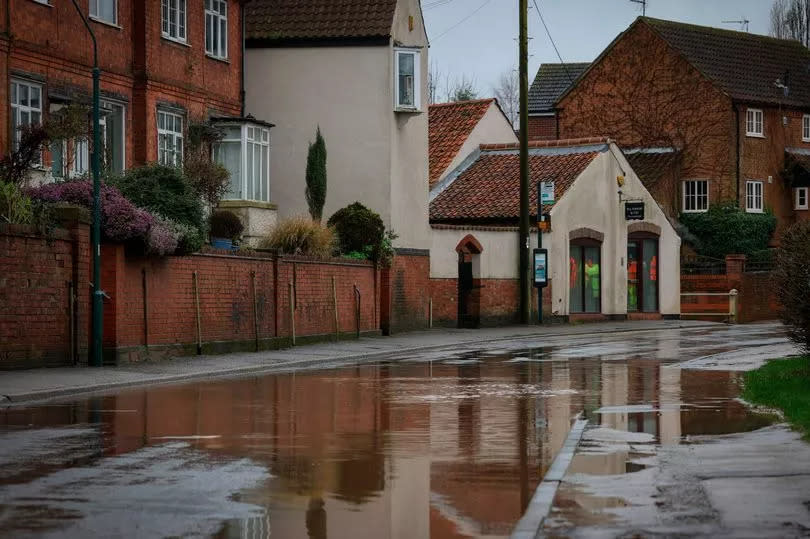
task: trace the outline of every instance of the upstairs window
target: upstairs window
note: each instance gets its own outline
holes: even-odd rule
[[[750,213],[763,213],[763,187],[764,185],[762,181],[746,181],[746,211]]]
[[[174,166],[182,166],[183,160],[183,117],[179,114],[158,110],[158,162],[163,165]]]
[[[185,43],[187,39],[186,18],[186,0],[162,0],[162,36],[168,39]]]
[[[810,188],[806,187],[800,187],[795,189],[795,202],[794,209],[799,210],[806,210],[810,208],[808,198],[810,194]]]
[[[28,126],[37,125],[41,124],[42,120],[42,88],[40,85],[21,81],[12,80],[11,85],[11,111],[12,145],[15,152],[19,145],[21,134],[21,129]],[[41,165],[41,157],[33,164]]]
[[[810,142],[810,114],[804,114],[802,120],[802,141],[806,142]]]
[[[420,51],[411,49],[395,49],[395,89],[395,109],[400,110],[409,110],[418,111],[420,107],[420,90],[421,86],[420,75]]]
[[[117,15],[118,17],[117,0],[90,0],[90,16],[96,19],[116,25],[118,22]]]
[[[269,128],[248,122],[240,124],[221,124],[225,135],[221,140],[213,146],[213,159],[222,165],[230,172],[229,188],[224,198],[234,200],[245,200],[263,202],[270,202],[269,160],[270,156],[270,137]]]
[[[704,212],[708,211],[709,200],[708,189],[708,180],[688,180],[683,182],[683,212],[687,213]]]
[[[227,58],[227,1],[223,0],[205,0],[205,21],[206,35],[205,39],[206,49],[206,53],[213,57],[223,59]]]
[[[746,136],[764,137],[763,124],[763,111],[760,109],[755,109],[749,108],[746,112]]]

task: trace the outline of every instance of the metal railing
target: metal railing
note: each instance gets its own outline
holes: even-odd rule
[[[695,297],[718,296],[723,296],[728,297],[728,312],[693,312],[689,313],[681,312],[681,316],[687,316],[710,317],[717,316],[726,318],[729,324],[736,324],[738,317],[738,297],[739,293],[735,288],[727,292],[693,292],[681,293],[681,297]]]

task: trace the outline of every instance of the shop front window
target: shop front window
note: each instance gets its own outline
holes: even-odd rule
[[[570,313],[601,313],[601,259],[600,255],[601,245],[596,242],[584,242],[576,241],[571,243],[569,265],[570,309]]]
[[[627,271],[628,275],[627,288],[627,307],[629,312],[638,312],[653,313],[658,312],[658,238],[629,238],[627,252]]]

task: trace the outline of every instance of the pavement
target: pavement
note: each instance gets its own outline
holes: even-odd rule
[[[69,367],[0,372],[0,406],[11,406],[93,393],[106,392],[128,387],[178,383],[194,380],[286,372],[294,370],[331,368],[381,359],[387,356],[482,343],[525,338],[537,338],[630,332],[672,330],[688,328],[725,327],[719,323],[677,320],[611,322],[573,325],[520,326],[474,329],[442,329],[405,333],[388,337],[369,337],[351,341],[327,342],[274,351],[208,356],[194,356],[114,367]]]

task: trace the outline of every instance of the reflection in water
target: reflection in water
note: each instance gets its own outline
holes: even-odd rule
[[[232,498],[256,508],[257,514],[228,516],[223,508],[220,537],[363,538],[398,538],[508,536],[565,439],[574,416],[579,413],[606,429],[643,433],[663,444],[679,443],[690,435],[750,430],[767,423],[733,399],[739,393],[735,374],[681,371],[649,356],[602,362],[599,358],[549,360],[552,350],[545,348],[500,353],[448,355],[433,362],[401,361],[323,372],[312,372],[142,390],[58,405],[0,411],[0,465],[0,511],[22,503],[18,494],[38,481],[48,481],[61,470],[118,460],[149,448],[177,442],[207,456],[212,471],[244,458],[267,473],[255,475],[254,485],[240,487]],[[627,473],[644,468],[628,453],[577,456],[571,469],[587,473]],[[42,529],[43,517],[31,511],[13,529],[34,531]],[[105,496],[120,496],[124,506],[130,494],[124,489],[115,493],[104,490]],[[46,524],[59,528],[58,506]],[[675,355],[668,341],[657,354]],[[158,481],[146,471],[144,489]],[[165,465],[156,460],[142,466]]]

